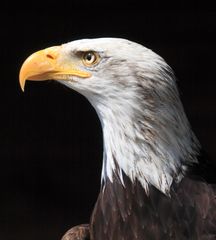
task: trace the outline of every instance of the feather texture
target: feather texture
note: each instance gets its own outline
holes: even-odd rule
[[[102,125],[104,138],[104,154],[102,176],[102,181],[107,178],[112,182],[113,174],[118,166],[118,173],[121,180],[123,171],[134,183],[137,179],[148,193],[149,184],[154,186],[164,193],[168,195],[172,183],[180,181],[186,169],[188,164],[196,163],[199,149],[199,144],[195,136],[191,130],[178,94],[175,77],[172,70],[161,57],[152,51],[138,44],[124,39],[106,38],[96,39],[79,40],[64,45],[64,53],[72,55],[80,51],[94,51],[101,55],[101,62],[91,69],[92,77],[84,81],[80,81],[75,76],[72,81],[64,81],[63,83],[84,95],[91,103],[98,114]]]
[[[187,177],[184,178],[178,186],[173,186],[170,192],[170,196],[167,196],[152,186],[149,189],[149,194],[147,195],[139,181],[133,182],[124,174],[125,188],[121,183],[117,177],[114,177],[113,182],[107,180],[100,193],[91,218],[91,240],[101,239],[112,240],[118,239],[125,240],[137,239],[135,240],[162,240],[160,239],[173,240],[195,240],[216,239],[216,193],[214,188],[206,183],[199,181],[195,181]]]

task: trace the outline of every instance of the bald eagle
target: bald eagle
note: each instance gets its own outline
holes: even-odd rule
[[[53,79],[80,93],[87,98],[95,109],[100,119],[103,131],[104,150],[100,192],[89,224],[75,227],[68,231],[62,239],[67,240],[83,239],[100,240],[216,240],[216,199],[215,182],[212,176],[216,173],[213,164],[200,156],[200,145],[190,126],[179,97],[175,76],[172,70],[162,58],[152,51],[139,44],[124,39],[112,38],[98,38],[73,41],[63,45],[51,47],[37,52],[28,57],[22,66],[20,72],[20,85],[23,90],[27,79],[36,81]]]

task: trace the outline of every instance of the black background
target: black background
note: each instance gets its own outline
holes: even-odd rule
[[[139,3],[135,1],[119,2],[103,1],[73,1],[68,2],[63,1],[55,2],[41,2],[15,3],[7,1],[1,3],[1,52],[1,79],[0,110],[1,114],[0,145],[0,240],[11,240],[15,239],[30,240],[36,240],[59,239],[66,230],[74,225],[87,222],[97,197],[100,185],[100,177],[102,154],[102,135],[99,121],[94,110],[84,97],[57,83],[51,81],[40,83],[27,82],[24,94],[20,88],[18,82],[19,69],[26,57],[35,51],[47,47],[82,38],[109,37],[123,37],[140,43],[153,50],[163,57],[174,70],[178,79],[179,88],[184,107],[193,129],[203,146],[215,162],[216,158],[215,136],[216,109],[215,78],[216,60],[216,13],[206,1],[201,7],[194,3],[188,3],[182,2],[172,8],[163,9],[156,1]]]

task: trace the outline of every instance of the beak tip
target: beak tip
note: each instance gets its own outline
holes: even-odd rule
[[[24,86],[21,86],[22,93],[23,92],[25,91]]]
[[[19,81],[20,86],[23,92],[24,92],[25,84],[26,81],[25,78],[24,78],[20,76]]]

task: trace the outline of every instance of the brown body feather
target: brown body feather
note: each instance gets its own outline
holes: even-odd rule
[[[124,176],[125,188],[121,183],[116,176],[112,183],[108,180],[102,188],[92,215],[90,226],[90,230],[91,240],[163,240],[211,240],[216,239],[216,191],[212,186],[200,181],[195,181],[189,178],[185,177],[178,186],[173,186],[169,197],[165,195],[155,188],[150,186],[148,196],[139,182],[132,183],[127,176]]]

